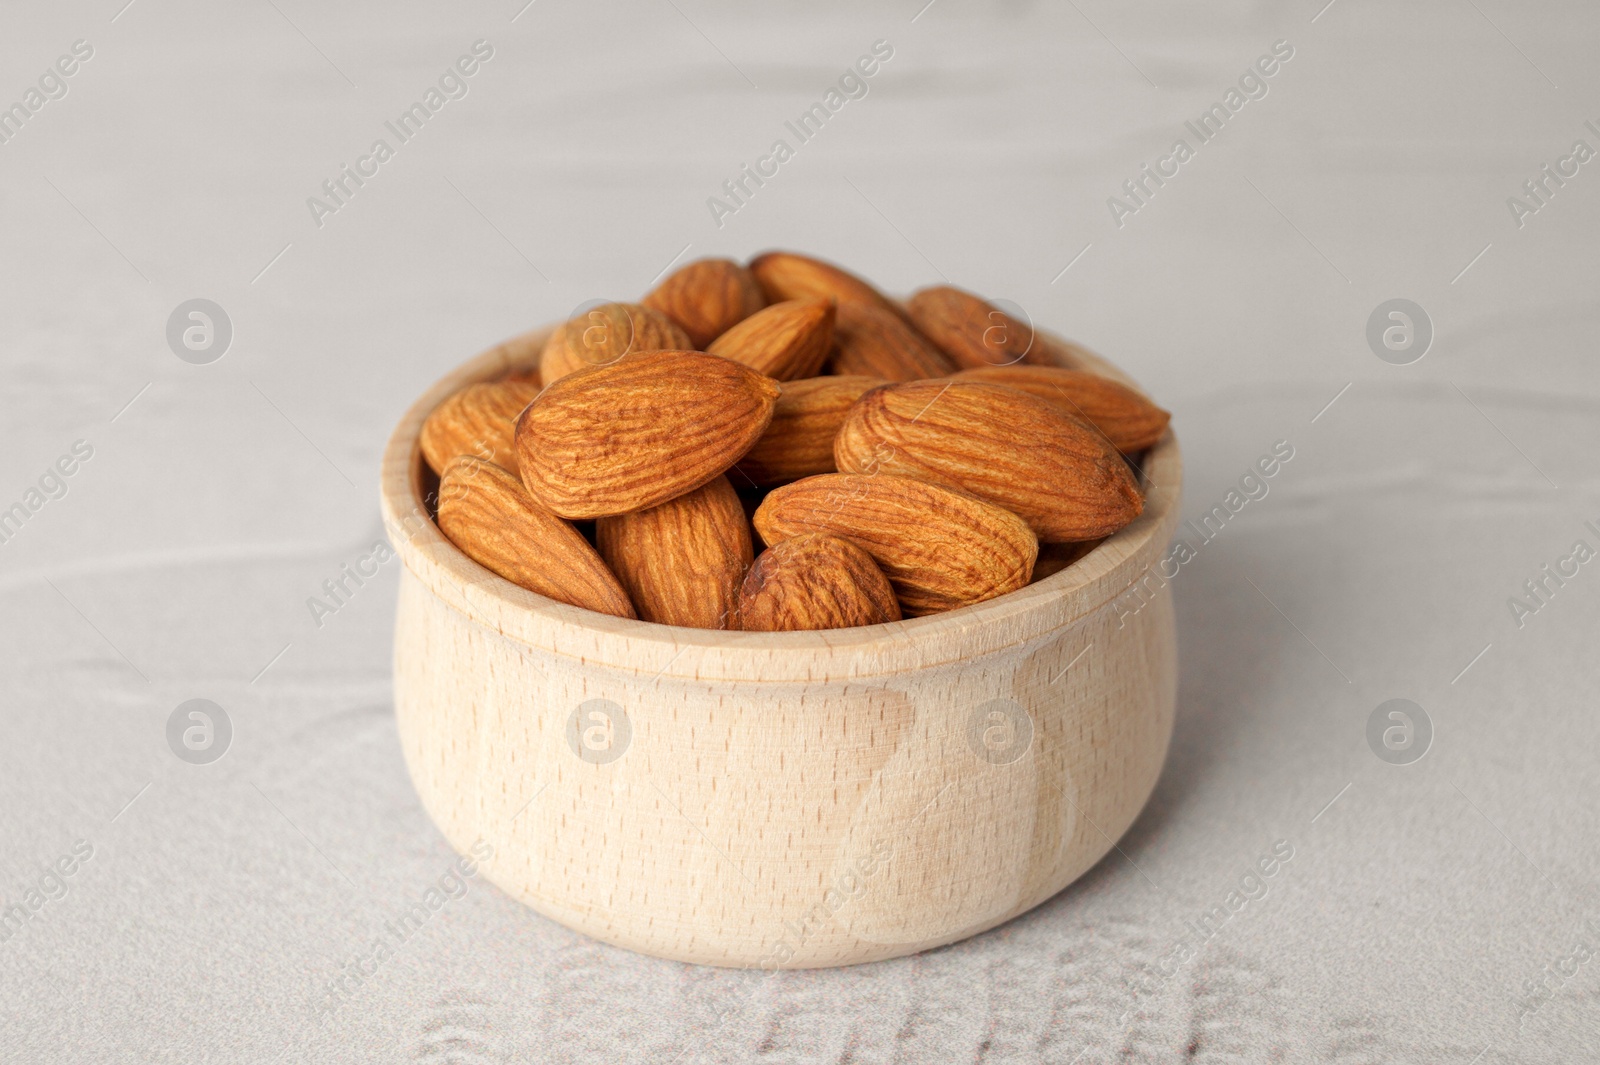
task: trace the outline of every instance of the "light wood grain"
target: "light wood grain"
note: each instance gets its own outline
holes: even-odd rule
[[[838,965],[900,956],[974,935],[1040,904],[1089,869],[1131,824],[1153,789],[1171,737],[1177,667],[1170,587],[1154,579],[1136,613],[1112,603],[1161,558],[1177,524],[1182,458],[1171,432],[1145,457],[1145,513],[1069,569],[990,602],[938,615],[853,630],[751,634],[668,627],[587,612],[522,590],[472,562],[438,532],[423,507],[418,431],[425,415],[452,391],[525,364],[540,342],[533,334],[487,352],[440,380],[401,419],[383,457],[382,502],[387,533],[404,562],[395,640],[395,695],[400,741],[427,812],[459,851],[481,837],[496,848],[483,872],[506,892],[565,925],[610,943],[664,957],[726,966],[801,967]],[[580,756],[567,733],[582,705],[620,707],[631,733],[626,746]],[[1032,730],[1028,744],[1007,746],[1008,731]],[[1094,368],[1133,384],[1098,361]]]

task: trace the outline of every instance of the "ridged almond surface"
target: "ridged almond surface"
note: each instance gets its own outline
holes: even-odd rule
[[[876,377],[834,375],[784,382],[771,422],[762,436],[738,464],[738,470],[758,486],[777,485],[811,475],[836,471],[832,443],[851,405],[866,391],[886,382]]]
[[[901,610],[888,579],[864,550],[850,541],[822,533],[811,533],[784,540],[763,552],[744,578],[738,604],[740,627],[747,631],[795,631],[856,627],[900,620]]]
[[[733,628],[741,581],[754,556],[743,505],[726,477],[719,476],[697,489],[648,509],[629,514],[598,519],[595,532],[599,551],[628,593],[643,620],[662,624],[715,629]]]
[[[776,380],[790,380],[817,375],[832,346],[835,307],[832,300],[819,298],[806,298],[774,303],[746,318],[716,338],[706,350],[710,353],[742,363]]]
[[[951,286],[934,286],[917,291],[906,303],[907,314],[920,332],[962,368],[1012,365],[1017,363],[1048,364],[1048,358],[1042,345],[1035,343],[1034,331],[1028,323],[1020,322],[976,296]]]
[[[1017,365],[1006,367],[989,367],[964,370],[952,375],[955,380],[976,381],[1016,388],[1050,402],[1099,429],[1120,452],[1132,453],[1154,445],[1163,436],[1171,415],[1155,405],[1139,392],[1107,377],[1087,372],[1054,367]]]
[[[448,397],[428,415],[420,431],[419,443],[425,459],[435,472],[441,472],[452,459],[460,455],[472,455],[514,470],[513,430],[516,418],[540,390],[538,383],[509,378],[501,381],[473,384]]]
[[[515,433],[518,469],[530,494],[554,513],[572,519],[609,516],[647,509],[699,487],[730,468],[756,442],[769,424],[780,389],[775,381],[727,358],[687,351],[646,352],[607,366],[578,371],[546,387],[521,415]]]
[[[547,386],[578,370],[612,364],[634,353],[658,350],[686,350],[696,347],[682,328],[659,312],[637,304],[612,302],[594,307],[558,327],[547,341],[540,362],[541,378]]]
[[[919,477],[960,488],[1011,511],[1025,520],[1042,542],[1071,542],[1107,536],[1131,522],[1142,511],[1143,499],[1125,462],[1105,435],[1050,403],[1010,387],[957,380],[936,380],[885,386],[868,392],[852,407],[835,441],[835,460],[840,471],[883,473]]]
[[[715,338],[765,306],[767,302],[753,274],[745,267],[729,259],[709,258],[689,263],[672,273],[641,301],[642,305],[668,317],[685,331],[694,349],[703,350]]]
[[[981,602],[1027,585],[1038,550],[1037,540],[1023,519],[961,490],[923,480],[897,476],[837,473],[814,476],[773,490],[757,510],[754,521],[762,540],[771,545],[809,533],[822,532],[850,540],[869,554],[888,577],[907,616],[929,614]]]
[[[943,376],[956,370],[954,363],[924,338],[899,315],[876,305],[856,302],[839,302],[835,322],[836,349],[832,358],[832,370],[838,374],[872,375],[890,381],[908,381]]]
[[[446,465],[440,480],[438,526],[453,543],[476,562],[513,583],[551,599],[624,618],[636,618],[635,611],[620,583],[588,541],[568,522],[541,507],[527,493],[515,474],[499,465],[469,456],[459,456]]]
[[[899,313],[893,304],[869,283],[838,267],[819,259],[781,251],[773,251],[758,256],[750,262],[750,268],[770,302],[813,297],[833,298],[841,303],[862,302],[877,305],[893,313]]]

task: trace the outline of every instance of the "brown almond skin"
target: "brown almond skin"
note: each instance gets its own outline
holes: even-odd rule
[[[530,494],[549,510],[568,519],[597,518],[648,509],[699,487],[727,470],[759,439],[769,423],[780,391],[777,382],[736,362],[713,355],[686,351],[643,352],[611,365],[578,371],[546,387],[517,420],[515,443],[519,471]]]
[[[624,618],[636,618],[636,613],[623,587],[588,541],[569,523],[538,505],[527,493],[514,473],[493,463],[469,456],[459,456],[446,465],[439,486],[438,527],[455,545],[476,562],[514,584],[557,601]]]
[[[515,419],[540,391],[538,383],[506,378],[502,381],[473,384],[446,398],[425,419],[419,435],[419,445],[428,464],[435,472],[441,472],[458,455],[474,455],[515,471],[516,462],[513,444]]]
[[[779,381],[815,376],[828,356],[832,342],[836,305],[829,299],[809,298],[774,303],[738,323],[715,339],[707,349],[709,353],[737,361]]]
[[[651,508],[626,515],[599,518],[595,527],[598,550],[628,593],[643,620],[662,624],[712,629],[735,628],[740,582],[753,558],[752,544],[741,500],[726,477],[718,476],[702,487]]]
[[[836,348],[831,361],[832,372],[842,375],[868,375],[899,382],[945,376],[957,369],[952,361],[923,337],[899,315],[872,304],[840,301],[836,312],[835,335]]]
[[[707,258],[686,264],[670,275],[641,301],[642,305],[663,314],[683,329],[695,349],[704,351],[710,342],[736,324],[763,308],[767,302],[753,274],[745,267],[729,259]]]
[[[611,364],[635,353],[658,350],[686,350],[696,347],[682,328],[659,312],[637,304],[612,302],[595,307],[561,325],[551,335],[541,355],[540,371],[543,382],[547,386],[578,370]]]
[[[1042,345],[1035,342],[1034,332],[1029,324],[1019,322],[980,298],[951,286],[934,286],[917,291],[906,303],[907,314],[919,331],[961,368],[1013,365],[1019,363],[1046,365],[1049,360]]]
[[[1073,341],[1062,339],[1042,331],[1036,331],[1034,335],[1035,347],[1042,358],[1023,360],[1028,364],[1051,366],[1098,373],[1097,363],[1104,360],[1086,347]]]
[[[1142,511],[1143,499],[1127,465],[1105,435],[1050,403],[1010,387],[949,379],[884,386],[867,393],[852,407],[835,441],[835,460],[840,471],[884,473],[920,477],[962,489],[1020,515],[1043,542],[1070,542],[1106,537],[1134,520]]]
[[[875,377],[833,375],[785,382],[771,421],[761,438],[737,465],[737,470],[757,486],[779,485],[808,476],[836,471],[832,443],[849,409],[864,392],[887,382]]]
[[[840,303],[853,302],[873,304],[896,314],[897,309],[886,297],[870,284],[845,270],[819,259],[781,251],[773,251],[758,256],[751,261],[750,268],[770,303],[812,297],[832,298]]]
[[[797,631],[856,627],[901,620],[901,609],[888,580],[867,552],[849,541],[823,533],[811,533],[784,540],[763,552],[743,580],[738,603],[740,627],[747,631]]]
[[[1020,517],[958,489],[912,478],[878,474],[837,473],[814,476],[773,490],[758,508],[753,522],[764,542],[774,545],[806,533],[825,532],[851,541],[868,553],[888,577],[907,616],[917,616],[970,605],[1013,591],[1028,584],[1038,549],[1036,537]]]
[[[969,369],[952,374],[954,380],[976,381],[1016,388],[1045,400],[1099,429],[1119,451],[1128,454],[1153,446],[1164,435],[1171,416],[1134,389],[1102,375],[1054,367],[1018,365]]]

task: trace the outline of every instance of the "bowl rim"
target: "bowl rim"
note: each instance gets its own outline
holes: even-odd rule
[[[795,683],[862,681],[979,658],[1038,639],[1112,603],[1156,565],[1176,530],[1182,482],[1182,455],[1172,428],[1146,453],[1143,469],[1146,505],[1141,516],[1059,573],[992,600],[942,613],[859,628],[773,633],[752,633],[679,627],[611,616],[556,601],[517,586],[471,560],[444,535],[428,515],[422,499],[423,463],[419,443],[421,423],[442,400],[466,386],[537,366],[539,352],[558,323],[529,331],[490,348],[439,378],[402,415],[384,448],[380,476],[380,496],[385,532],[405,567],[426,589],[473,621],[525,647],[659,680]],[[1137,388],[1129,375],[1094,353],[1040,330],[1057,364],[1078,364]]]

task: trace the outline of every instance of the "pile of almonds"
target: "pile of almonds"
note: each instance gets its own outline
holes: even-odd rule
[[[1165,433],[1169,416],[1139,392],[1088,369],[1074,347],[1040,334],[974,295],[946,285],[922,289],[901,305],[836,266],[795,254],[772,251],[747,264],[711,258],[680,267],[639,303],[601,304],[554,330],[536,369],[468,387],[438,405],[420,431],[423,456],[438,476],[438,527],[468,556],[507,580],[550,598],[609,614],[672,625],[768,631],[853,627],[954,609],[1006,594],[1065,567],[1139,515],[1144,503],[1132,463]]]

